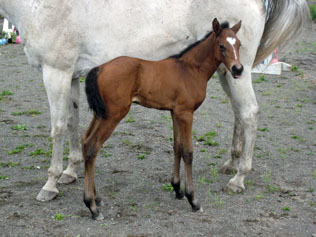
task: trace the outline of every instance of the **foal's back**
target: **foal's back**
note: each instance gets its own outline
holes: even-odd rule
[[[176,107],[182,104],[193,109],[193,110],[201,104],[205,97],[205,93],[206,83],[199,80],[198,76],[195,77],[191,70],[181,61],[170,58],[159,61],[150,61],[129,57],[119,57],[101,66],[99,74],[98,83],[100,90],[102,90],[101,94],[105,103],[110,100],[122,103],[130,103],[134,102],[146,107],[167,110],[172,110]]]

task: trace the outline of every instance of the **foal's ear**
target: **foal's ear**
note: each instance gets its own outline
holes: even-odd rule
[[[237,35],[237,33],[239,30],[241,26],[241,22],[243,22],[241,20],[231,28]]]
[[[213,30],[217,36],[218,35],[219,35],[221,31],[221,27],[217,19],[218,18],[214,18],[213,23],[212,21]]]

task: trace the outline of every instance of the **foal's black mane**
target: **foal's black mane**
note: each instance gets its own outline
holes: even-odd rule
[[[202,38],[202,39],[195,42],[191,44],[186,48],[181,51],[180,53],[170,56],[169,58],[179,59],[180,58],[189,51],[196,46],[208,38],[213,32],[213,31],[209,32]],[[221,28],[224,29],[229,28],[229,22],[226,21],[221,24]]]

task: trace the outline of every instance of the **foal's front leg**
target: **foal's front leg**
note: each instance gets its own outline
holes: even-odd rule
[[[181,189],[180,173],[181,153],[181,147],[179,130],[178,125],[173,112],[171,112],[173,123],[174,143],[173,150],[174,148],[174,159],[173,176],[171,182],[172,185],[176,194],[176,198],[178,199],[182,199],[184,196],[183,192]]]
[[[191,205],[193,211],[202,210],[200,205],[197,200],[194,194],[194,187],[192,177],[193,150],[192,139],[192,130],[193,116],[193,112],[183,112],[175,114],[177,125],[178,123],[178,129],[180,134],[181,148],[181,154],[184,161],[184,165],[185,187],[185,195]]]

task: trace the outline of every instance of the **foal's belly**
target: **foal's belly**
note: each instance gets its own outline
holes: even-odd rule
[[[146,98],[143,96],[135,96],[132,98],[132,102],[148,108],[152,108],[160,110],[169,110],[169,111],[173,110],[174,106],[174,101],[170,101],[165,99],[162,99],[160,100],[156,98],[157,99]]]

